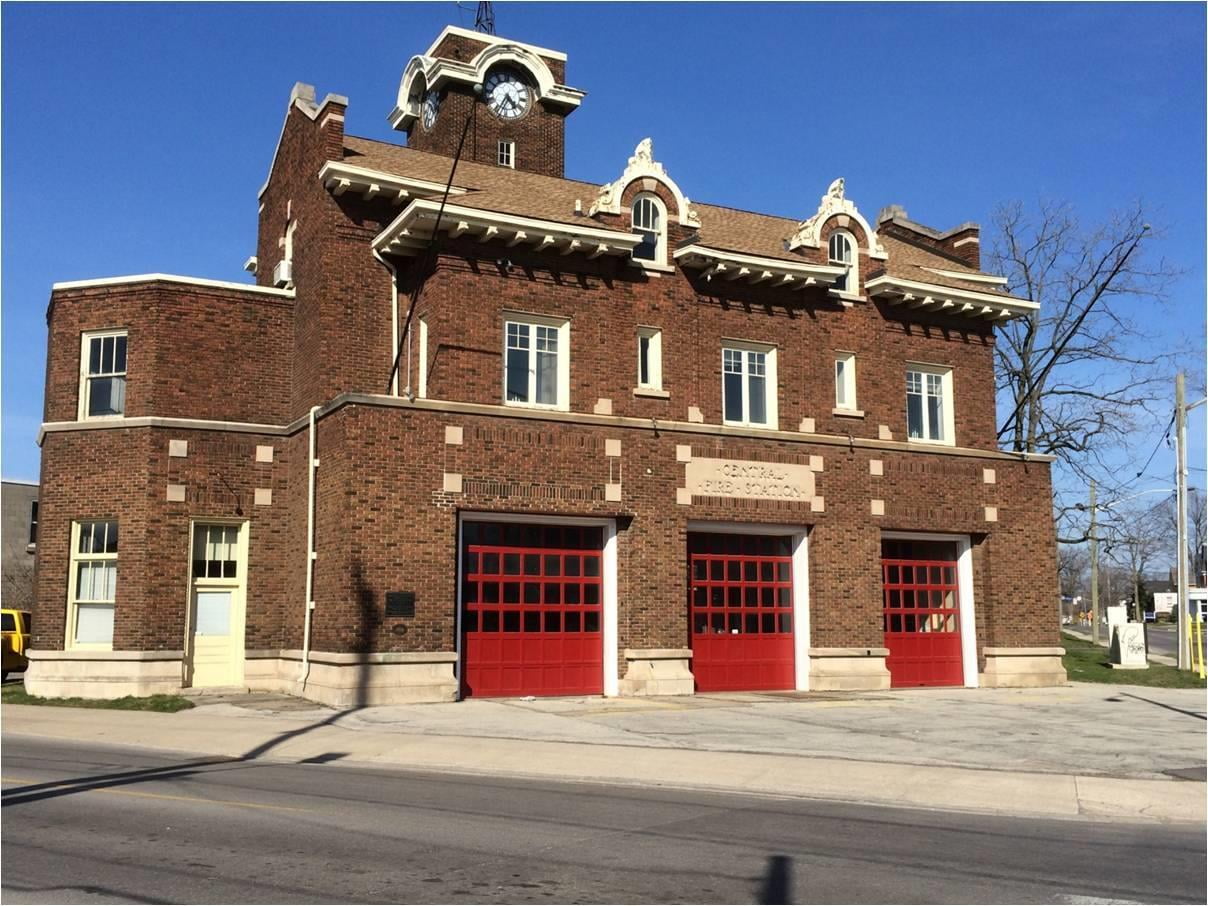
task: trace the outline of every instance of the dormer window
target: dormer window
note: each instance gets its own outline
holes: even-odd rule
[[[831,265],[845,267],[846,273],[835,281],[833,288],[840,292],[854,294],[858,292],[857,257],[855,250],[855,243],[850,234],[843,232],[835,232],[830,235],[828,250],[828,260]]]
[[[642,235],[642,242],[633,249],[632,255],[635,260],[660,265],[666,264],[666,210],[662,201],[656,194],[644,193],[637,196],[632,207],[632,230]]]

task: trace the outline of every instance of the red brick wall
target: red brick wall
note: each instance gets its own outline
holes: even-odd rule
[[[75,421],[78,413],[82,332],[108,328],[124,328],[128,331],[126,416],[151,415],[275,424],[286,420],[291,389],[289,355],[292,343],[293,303],[289,298],[163,281],[55,291],[48,316],[49,329],[45,413],[46,421]]]
[[[619,647],[680,647],[687,644],[685,551],[687,519],[808,525],[811,645],[818,647],[883,645],[879,559],[881,530],[960,533],[973,536],[978,645],[1055,645],[1056,560],[1048,510],[1048,467],[1042,464],[705,436],[643,429],[557,425],[537,421],[348,405],[320,423],[319,575],[314,643],[319,650],[453,650],[456,597],[456,515],[460,510],[618,517]],[[826,505],[820,514],[797,502],[696,498],[691,506],[677,505],[675,489],[683,485],[684,466],[676,461],[676,444],[690,444],[695,456],[806,463],[810,454],[824,457],[815,485]],[[417,592],[415,619],[385,619],[384,594],[392,589]],[[623,498],[619,504],[603,500],[611,469],[622,480]],[[443,472],[463,475],[463,494],[442,493]],[[622,439],[622,457],[611,463],[603,451],[605,438]],[[463,445],[444,444],[444,425],[463,426]],[[870,500],[885,500],[885,517],[870,517]],[[870,475],[869,459],[883,460],[884,476]],[[998,522],[984,520],[986,505],[998,507]],[[983,483],[984,467],[995,468],[997,483]]]
[[[467,242],[451,244],[436,273],[425,283],[418,312],[429,323],[429,394],[431,398],[501,403],[503,312],[509,310],[570,318],[571,324],[571,410],[590,413],[599,398],[612,399],[613,414],[687,421],[689,406],[700,408],[707,423],[721,422],[721,347],[723,338],[743,339],[776,345],[780,428],[795,431],[804,417],[815,418],[816,431],[876,439],[884,423],[898,440],[905,438],[905,372],[908,361],[952,366],[956,443],[969,448],[997,449],[993,389],[993,334],[983,323],[921,319],[906,321],[901,310],[863,301],[847,308],[819,291],[790,292],[690,278],[681,273],[645,275],[612,261],[588,262],[573,273],[550,271],[549,258]],[[662,328],[663,381],[671,399],[634,398],[638,325]],[[834,356],[839,350],[857,354],[857,400],[864,418],[834,416]],[[494,262],[506,256],[515,266],[505,274]],[[464,316],[469,298],[476,299],[473,318]]]
[[[39,540],[34,648],[63,648],[67,604],[71,522],[117,519],[119,530],[114,650],[179,650],[184,648],[190,580],[189,526],[192,520],[244,519],[250,522],[246,638],[248,649],[295,647],[301,640],[286,631],[292,612],[301,613],[302,593],[294,590],[304,561],[298,541],[306,522],[296,520],[293,458],[296,446],[276,436],[153,428],[120,428],[107,430],[52,433],[45,436],[39,506]],[[168,502],[165,495],[168,483],[186,486],[185,502]],[[167,455],[171,438],[188,441],[188,456],[181,458]],[[274,501],[268,506],[254,506],[254,489],[271,487]],[[255,446],[274,445],[273,463],[256,463]]]

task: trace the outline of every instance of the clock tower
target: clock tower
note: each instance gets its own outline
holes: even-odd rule
[[[558,177],[564,176],[565,117],[579,105],[585,93],[564,84],[566,54],[457,27],[446,27],[425,53],[411,58],[404,71],[397,102],[388,119],[395,128],[408,134],[408,147],[452,157],[466,128],[462,159]]]

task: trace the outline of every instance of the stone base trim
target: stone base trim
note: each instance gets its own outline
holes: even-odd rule
[[[1020,647],[1016,648],[988,647],[984,649],[985,669],[980,675],[980,686],[992,688],[1012,688],[1062,685],[1069,681],[1061,660],[1065,650],[1059,647]]]
[[[178,693],[181,688],[184,668],[182,651],[148,651],[28,650],[29,664],[24,675],[25,689],[29,694],[44,697],[72,697],[101,699]]]
[[[889,653],[888,648],[810,648],[808,652],[809,660],[809,691],[872,691],[890,688],[890,674],[885,663]]]
[[[303,678],[303,659],[301,650],[284,650],[279,652],[248,652],[245,664],[245,682],[249,689],[260,691],[279,691],[338,708],[453,701],[457,700],[459,688],[454,669],[457,659],[456,652],[395,652],[359,653],[310,652],[308,674]]]
[[[694,694],[694,677],[689,667],[692,651],[686,648],[660,649],[635,649],[627,648],[622,651],[627,664],[625,676],[619,683],[619,694],[623,696],[687,695]]]

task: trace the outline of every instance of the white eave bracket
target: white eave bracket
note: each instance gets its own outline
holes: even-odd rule
[[[633,249],[643,241],[641,235],[526,217],[446,203],[439,229],[453,238],[470,237],[482,242],[503,241],[507,247],[523,246],[540,251],[556,252],[564,256],[580,252],[588,258],[604,256],[629,257]],[[411,256],[426,246],[432,236],[440,206],[439,200],[416,198],[373,240],[373,248],[380,253]]]
[[[319,178],[327,190],[337,197],[350,193],[368,200],[377,197],[388,198],[393,204],[401,205],[415,198],[438,198],[443,196],[446,186],[442,183],[400,176],[336,161],[327,161],[319,171]],[[464,195],[470,190],[463,187],[453,186],[449,188],[449,197]]]
[[[888,275],[882,275],[866,281],[865,289],[869,297],[885,301],[891,305],[904,305],[911,309],[919,309],[953,316],[997,322],[1030,315],[1039,309],[1039,304],[1031,300],[1000,294],[902,279]]]
[[[683,269],[699,271],[704,278],[759,284],[799,291],[818,286],[830,286],[847,272],[843,267],[785,260],[743,254],[694,244],[679,249],[672,256]]]

